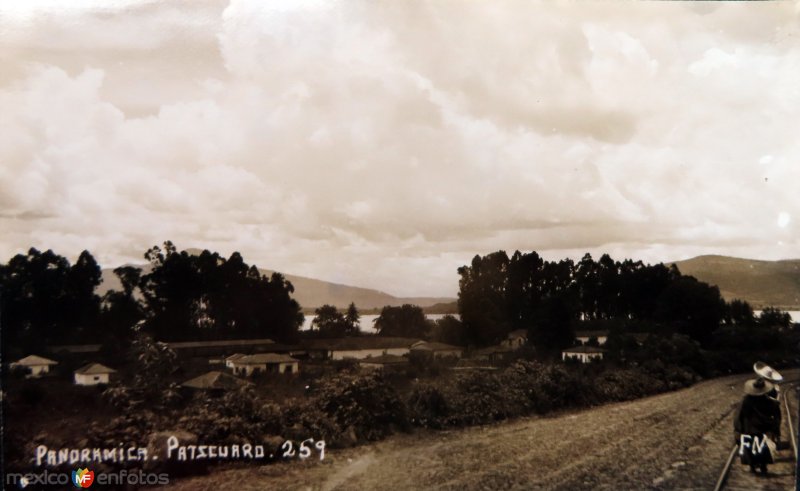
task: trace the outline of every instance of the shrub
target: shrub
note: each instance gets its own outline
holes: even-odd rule
[[[317,386],[311,405],[317,407],[335,423],[337,427],[343,431],[353,431],[359,440],[378,440],[392,433],[394,429],[408,429],[408,420],[406,408],[391,385],[387,383],[380,374],[342,374],[324,379]]]

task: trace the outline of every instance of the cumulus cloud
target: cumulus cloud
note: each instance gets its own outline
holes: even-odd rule
[[[652,261],[678,259],[705,252],[771,259],[797,255],[800,202],[796,197],[800,68],[798,13],[792,4],[726,5],[492,2],[483,3],[262,2],[235,0],[228,3],[208,1],[190,9],[177,3],[91,5],[62,12],[44,2],[3,17],[0,52],[9,56],[9,70],[0,80],[0,220],[0,252],[7,256],[35,245],[73,256],[88,247],[108,266],[139,259],[147,247],[170,238],[181,247],[206,247],[227,254],[237,249],[258,266],[408,295],[453,295],[457,288],[456,268],[478,253],[532,248],[551,258],[605,252]]]

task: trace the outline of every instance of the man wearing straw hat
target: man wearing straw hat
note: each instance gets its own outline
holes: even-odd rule
[[[780,408],[768,395],[775,388],[774,384],[762,377],[746,381],[744,386],[745,396],[737,413],[734,424],[742,464],[749,465],[753,473],[758,466],[762,474],[767,474],[767,465],[774,462],[774,456],[776,448],[774,440],[779,437],[781,418]]]

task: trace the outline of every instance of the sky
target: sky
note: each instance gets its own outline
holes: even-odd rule
[[[226,255],[239,250],[248,263],[288,273],[382,290],[398,296],[456,296],[459,268],[477,254],[535,250],[549,260],[606,254],[653,263],[711,253],[770,260],[800,257],[800,2],[758,3],[454,1],[215,1],[3,0],[0,11],[0,262],[34,247],[74,259],[87,248],[105,268],[142,261],[145,250],[170,239],[179,249],[204,248]]]

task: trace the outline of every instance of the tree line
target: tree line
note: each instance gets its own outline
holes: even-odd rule
[[[516,251],[509,257],[504,250],[482,256],[476,255],[470,264],[458,269],[459,279],[458,307],[466,338],[475,345],[487,345],[498,342],[514,329],[528,329],[530,341],[538,348],[557,349],[572,344],[575,326],[626,325],[688,335],[705,346],[710,342],[712,334],[721,324],[736,325],[754,325],[757,321],[749,304],[740,300],[725,303],[718,288],[681,273],[675,265],[646,264],[628,259],[616,261],[606,254],[595,260],[588,253],[578,262],[570,260],[546,261],[535,252],[523,253]],[[788,325],[788,314],[766,308],[760,321]]]
[[[0,267],[0,321],[3,345],[26,350],[39,348],[44,344],[103,344],[108,347],[123,347],[129,344],[134,332],[133,326],[161,341],[207,340],[233,338],[269,338],[283,342],[295,341],[304,318],[299,305],[292,297],[294,286],[279,273],[264,276],[255,266],[246,264],[238,251],[226,258],[206,250],[197,255],[179,250],[169,241],[151,248],[143,255],[150,265],[146,269],[125,265],[114,270],[122,288],[109,290],[102,298],[95,292],[102,280],[101,268],[89,251],[82,252],[75,264],[49,250],[44,252],[31,248],[27,254],[18,254]]]

